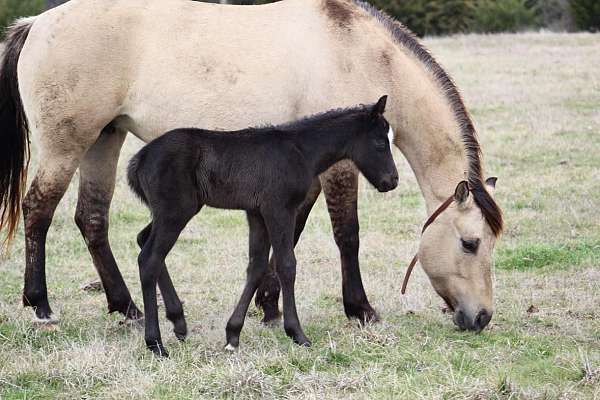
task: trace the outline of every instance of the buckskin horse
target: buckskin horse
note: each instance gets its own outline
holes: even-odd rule
[[[342,105],[366,103],[381,93],[389,93],[386,115],[395,133],[394,143],[411,164],[430,215],[443,205],[448,206],[423,233],[417,255],[433,286],[454,313],[454,322],[462,329],[481,330],[489,323],[493,310],[492,255],[495,242],[502,229],[502,213],[493,197],[495,179],[484,180],[480,148],[472,121],[451,78],[405,26],[360,0],[288,0],[260,6],[231,6],[179,0],[73,0],[38,16],[18,21],[10,28],[0,74],[0,175],[1,225],[11,237],[18,223],[22,200],[26,242],[26,265],[23,303],[34,308],[37,319],[52,321],[45,276],[45,240],[55,209],[78,167],[80,172],[79,194],[75,217],[105,289],[109,312],[118,311],[133,319],[141,316],[131,297],[117,266],[108,241],[108,213],[114,187],[117,161],[127,131],[147,142],[178,126],[233,130],[266,122],[275,124]],[[297,237],[319,193],[323,190],[341,258],[343,299],[346,315],[364,321],[378,319],[363,289],[358,261],[359,229],[357,214],[357,170],[353,164],[344,160],[326,171],[314,183],[297,216]],[[265,311],[265,321],[278,316],[279,281],[272,273],[266,277],[257,293],[257,302]],[[29,130],[37,145],[41,162],[25,195]]]

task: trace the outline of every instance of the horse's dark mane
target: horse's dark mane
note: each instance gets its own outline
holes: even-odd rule
[[[458,90],[453,81],[429,52],[409,29],[399,22],[370,4],[361,0],[351,0],[358,6],[377,19],[391,34],[394,39],[413,54],[430,72],[449,102],[452,110],[460,128],[463,143],[468,159],[468,165],[467,178],[476,203],[480,208],[487,222],[496,236],[501,233],[503,225],[502,213],[498,205],[485,189],[482,175],[481,156],[481,150],[476,135],[476,131]]]

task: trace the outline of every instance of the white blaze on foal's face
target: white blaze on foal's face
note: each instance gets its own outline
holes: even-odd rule
[[[388,134],[388,138],[390,147],[390,151],[394,152],[393,151],[394,141],[394,132],[391,125],[389,127]]]

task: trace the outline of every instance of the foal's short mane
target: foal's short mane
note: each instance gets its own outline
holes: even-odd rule
[[[358,6],[377,19],[391,34],[393,38],[412,53],[430,72],[446,97],[448,101],[460,128],[462,139],[468,159],[468,169],[467,173],[469,185],[475,201],[493,232],[497,236],[501,233],[503,225],[502,212],[494,200],[485,189],[482,174],[480,145],[477,140],[475,128],[465,107],[461,96],[453,81],[428,51],[418,40],[412,32],[402,24],[385,13],[379,10],[370,4],[360,0],[351,0]]]
[[[334,118],[344,116],[349,116],[353,114],[369,112],[369,108],[374,105],[368,105],[360,104],[352,107],[334,109],[306,116],[293,121],[275,125],[264,125],[254,128],[257,132],[261,130],[274,129],[279,129],[283,131],[293,131],[301,129],[309,125],[317,124],[323,122],[325,122]]]

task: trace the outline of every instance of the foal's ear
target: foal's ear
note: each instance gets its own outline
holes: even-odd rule
[[[388,95],[383,95],[374,106],[372,112],[374,116],[380,115],[384,114]]]
[[[460,204],[465,203],[469,196],[469,185],[467,181],[463,180],[457,186],[455,190],[454,199],[458,204]]]

